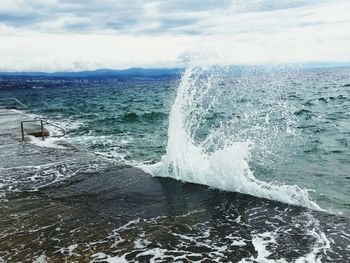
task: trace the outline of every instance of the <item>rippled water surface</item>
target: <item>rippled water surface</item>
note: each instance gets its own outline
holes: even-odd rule
[[[349,195],[350,189],[350,151],[349,146],[350,124],[350,74],[348,69],[322,69],[286,72],[264,72],[259,74],[247,73],[218,77],[217,73],[213,72],[212,88],[206,98],[200,101],[202,107],[207,107],[209,102],[215,101],[215,105],[205,112],[194,136],[203,137],[212,129],[228,123],[230,127],[223,132],[226,137],[233,141],[250,143],[249,165],[258,179],[296,185],[315,191],[311,194],[318,204],[326,210],[348,213],[350,205]],[[119,81],[115,80],[33,80],[25,80],[19,85],[15,79],[8,85],[9,89],[2,88],[1,96],[17,97],[29,106],[29,113],[42,116],[64,126],[68,131],[68,140],[78,147],[82,147],[97,154],[132,163],[158,163],[166,151],[169,113],[176,94],[180,79],[159,79]],[[215,138],[218,149],[222,143]],[[208,78],[208,74],[204,73],[200,78]]]
[[[151,259],[158,261],[181,261],[216,260],[239,262],[311,262],[318,259],[328,262],[343,262],[349,256],[350,240],[348,231],[350,208],[350,68],[282,71],[278,70],[250,70],[238,73],[217,68],[187,70],[181,78],[133,79],[126,80],[108,79],[57,79],[13,78],[0,80],[0,97],[17,97],[30,108],[24,112],[31,118],[42,117],[65,128],[67,133],[64,139],[80,150],[102,157],[101,161],[89,162],[77,161],[45,167],[3,170],[0,185],[12,202],[2,207],[4,213],[0,220],[5,227],[0,244],[14,247],[3,258],[14,260],[47,257],[58,262],[63,258],[100,262],[108,259],[146,262]],[[37,240],[52,235],[52,245],[35,244],[39,248],[18,254],[21,246],[20,224],[30,229],[30,239]],[[144,178],[145,174],[126,166],[137,167],[159,177],[167,177],[209,186],[189,185],[163,178],[155,183],[147,183],[149,174],[137,184],[137,174]],[[35,210],[42,217],[53,212],[61,221],[31,219]],[[28,215],[20,214],[22,204],[32,204],[33,210]],[[129,184],[123,178],[134,178],[135,187],[128,191]],[[17,234],[12,233],[9,223],[14,217]],[[74,237],[74,243],[69,237],[71,231],[82,232]],[[57,179],[57,171],[66,179],[62,184]],[[108,168],[109,162],[116,164],[115,168]],[[89,234],[89,225],[96,229]],[[28,189],[31,194],[23,195]]]

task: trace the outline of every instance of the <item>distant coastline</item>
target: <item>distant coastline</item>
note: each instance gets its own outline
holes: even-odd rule
[[[0,77],[4,78],[21,77],[25,77],[29,78],[33,77],[38,78],[44,77],[45,78],[96,78],[94,79],[103,78],[117,79],[134,78],[164,78],[180,76],[185,70],[185,68],[149,68],[136,67],[132,68],[119,70],[113,69],[102,69],[78,71],[61,71],[55,72],[33,71],[0,71]],[[350,68],[350,63],[305,63],[303,64],[281,65],[238,65],[226,66],[225,72],[230,74],[239,73],[246,71],[250,73],[258,73],[267,69],[279,71],[280,70],[319,70],[333,68]]]
[[[177,76],[181,74],[184,70],[183,68],[161,68],[157,69],[139,68],[131,68],[129,69],[120,70],[106,69],[100,69],[88,71],[68,72],[70,71],[62,72],[51,72],[53,73],[46,72],[26,71],[18,72],[14,71],[8,72],[0,72],[0,77],[35,77],[58,78],[109,78],[142,77],[146,78],[151,77],[166,77]]]

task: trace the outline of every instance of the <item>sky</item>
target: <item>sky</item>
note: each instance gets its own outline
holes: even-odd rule
[[[225,65],[254,65],[320,63],[350,64],[350,0],[200,0],[23,0],[0,0],[0,71],[72,71],[91,70],[103,68],[118,69],[137,67],[160,68],[185,67],[191,64],[206,65],[218,64]]]

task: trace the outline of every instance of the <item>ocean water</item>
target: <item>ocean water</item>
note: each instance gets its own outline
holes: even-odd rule
[[[86,261],[99,262],[148,261],[162,262],[175,261],[181,262],[205,260],[223,262],[345,262],[349,259],[350,241],[349,225],[350,207],[350,68],[320,69],[303,69],[249,68],[239,71],[221,67],[193,67],[186,70],[183,75],[174,78],[82,79],[9,78],[0,80],[0,97],[17,97],[30,108],[24,112],[33,118],[41,117],[66,129],[65,140],[79,149],[98,156],[106,161],[138,168],[162,181],[167,193],[167,202],[157,196],[146,204],[149,216],[121,217],[112,207],[122,210],[127,206],[115,202],[105,206],[114,220],[95,222],[91,211],[80,212],[89,219],[82,220],[84,224],[90,224],[98,230],[84,229],[94,237],[71,244],[50,256],[56,260],[60,259],[57,253],[69,259],[80,246],[77,256],[88,250],[95,252],[86,256]],[[69,185],[58,191],[47,185],[40,191],[51,192],[53,196],[68,192],[79,192],[83,186],[75,188]],[[45,246],[27,257],[47,258],[49,249]],[[43,215],[54,208],[47,204],[47,210],[41,211]],[[88,198],[80,203],[96,202]],[[74,222],[67,229],[77,229]],[[135,177],[131,169],[127,176]],[[34,202],[46,202],[41,197]],[[104,176],[106,183],[112,178]]]

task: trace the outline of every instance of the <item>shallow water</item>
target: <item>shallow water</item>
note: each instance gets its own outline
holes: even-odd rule
[[[1,225],[1,258],[11,261],[40,259],[94,262],[120,260],[145,262],[150,261],[195,261],[206,260],[254,262],[345,262],[350,256],[349,222],[350,208],[350,150],[349,146],[350,124],[350,72],[349,68],[308,70],[249,70],[245,72],[232,72],[223,68],[194,68],[186,71],[182,79],[132,79],[124,81],[100,79],[1,79],[0,97],[16,97],[30,107],[26,112],[31,118],[40,116],[67,129],[66,140],[85,153],[66,163],[29,167],[7,161],[3,163],[0,171]],[[43,144],[38,141],[22,149],[21,156],[31,151],[42,151],[42,146],[53,146],[55,142]],[[62,156],[67,155],[65,147],[48,150]],[[161,178],[154,178],[125,164],[138,167]],[[3,155],[8,151],[5,144],[0,147]],[[205,185],[185,184],[181,181]],[[95,161],[91,154],[99,156]],[[180,180],[176,181],[164,177],[170,177]],[[15,150],[10,156],[18,154]]]
[[[349,257],[349,219],[341,217],[237,193],[222,192],[198,185],[182,183],[169,178],[158,178],[152,177],[135,168],[123,166],[116,166],[99,172],[87,172],[43,188],[36,192],[23,192],[7,194],[8,202],[0,207],[1,211],[0,218],[1,227],[0,246],[2,248],[0,256],[8,262],[41,260],[51,262],[196,262],[329,262],[345,262]]]

